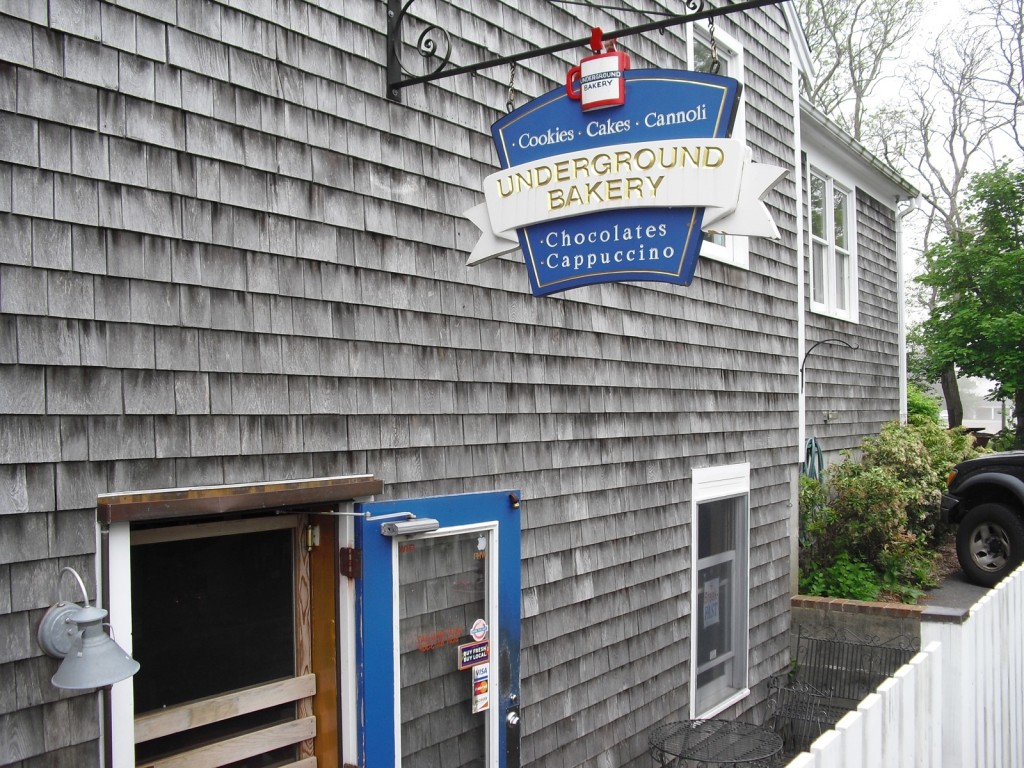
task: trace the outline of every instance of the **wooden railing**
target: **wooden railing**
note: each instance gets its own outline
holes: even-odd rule
[[[283,704],[308,700],[315,692],[315,675],[308,674],[235,691],[140,715],[135,720],[135,740],[138,744]],[[139,768],[214,768],[314,738],[316,731],[315,717],[309,716],[274,725],[158,759],[138,762]],[[317,762],[315,757],[307,757],[284,768],[315,768]]]

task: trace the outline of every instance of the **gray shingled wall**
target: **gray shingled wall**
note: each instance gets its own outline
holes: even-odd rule
[[[496,164],[488,127],[505,108],[507,68],[405,90],[401,106],[384,100],[384,4],[346,0],[248,0],[225,5],[197,0],[0,0],[0,760],[23,768],[97,765],[95,697],[58,693],[47,681],[56,665],[37,648],[33,635],[65,564],[80,570],[94,595],[95,501],[104,492],[369,472],[384,480],[389,498],[519,486],[523,491],[523,752],[526,765],[645,765],[646,732],[654,723],[687,715],[691,469],[746,460],[752,463],[751,673],[755,694],[728,714],[738,714],[763,699],[762,680],[785,662],[788,621],[788,508],[797,437],[795,196],[792,176],[767,198],[783,240],[752,240],[749,271],[705,261],[691,287],[607,285],[534,300],[519,257],[464,267],[475,230],[460,214],[481,199],[481,180]],[[560,5],[462,1],[414,8],[458,33],[457,59],[470,61],[642,21]],[[791,89],[783,14],[776,8],[719,23],[746,45],[747,137],[757,160],[793,168]],[[519,103],[558,85],[575,53],[524,61],[516,75]],[[628,39],[633,66],[682,67],[678,32]]]
[[[807,436],[816,436],[825,451],[827,464],[842,461],[841,451],[858,448],[865,437],[878,434],[885,423],[899,418],[899,380],[898,297],[895,228],[895,211],[857,188],[856,195],[857,259],[859,310],[859,322],[853,323],[807,312],[807,346],[826,338],[838,338],[860,347],[855,351],[836,345],[822,345],[806,359],[806,393]],[[823,416],[826,411],[836,411],[838,417],[826,423]],[[805,263],[809,271],[809,257]]]

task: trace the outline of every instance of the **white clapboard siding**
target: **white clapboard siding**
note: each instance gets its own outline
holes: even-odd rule
[[[931,768],[1003,768],[1021,764],[1024,753],[1024,654],[1020,653],[1024,624],[1024,567],[995,587],[973,607],[963,623],[922,622],[923,650],[835,726],[812,744],[809,752],[796,756],[788,768],[876,768],[880,765]]]

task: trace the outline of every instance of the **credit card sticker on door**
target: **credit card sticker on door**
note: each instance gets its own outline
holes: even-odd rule
[[[476,665],[472,669],[473,685],[473,692],[472,711],[474,714],[482,712],[489,709],[489,701],[490,699],[488,690],[489,676],[489,664],[484,663]]]

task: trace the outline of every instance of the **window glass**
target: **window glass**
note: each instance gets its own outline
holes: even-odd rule
[[[712,717],[748,694],[749,570],[749,526],[750,464],[744,463],[695,469],[693,473],[691,600],[691,623],[690,716],[694,718]]]
[[[812,174],[811,179],[811,231],[814,236],[825,239],[826,237],[825,194],[826,190],[826,184],[825,180],[818,176]]]
[[[710,45],[701,39],[695,38],[693,46],[696,71],[710,72],[712,68],[712,58]],[[723,51],[719,48],[719,69],[718,74],[725,75],[730,75],[729,68],[729,60],[727,55],[723,55]]]
[[[442,766],[453,768],[486,765],[486,720],[474,711],[473,701],[477,692],[472,669],[459,667],[458,646],[474,642],[469,632],[476,621],[489,615],[487,601],[487,558],[491,549],[490,535],[481,531],[440,537],[410,540],[399,547],[399,585],[402,766]]]
[[[717,555],[734,553],[736,546],[737,535],[735,528],[736,507],[734,498],[703,503],[698,506],[699,522],[698,556],[702,559]]]
[[[823,304],[826,300],[825,279],[825,263],[828,249],[824,243],[814,242],[812,245],[813,256],[812,265],[812,300]]]
[[[849,280],[849,255],[837,249],[836,254],[836,308],[844,311],[848,309]]]
[[[836,187],[833,193],[833,223],[836,248],[847,248],[847,206],[848,196],[844,191]]]
[[[856,234],[851,210],[852,194],[836,183],[834,179],[816,170],[811,170],[809,179],[810,278],[811,310],[845,319],[856,320],[855,285],[856,260],[853,250]]]
[[[696,600],[694,609],[696,642],[696,711],[699,716],[742,690],[746,684],[746,618],[739,606],[745,605],[746,577],[746,496],[704,502],[698,505]]]

